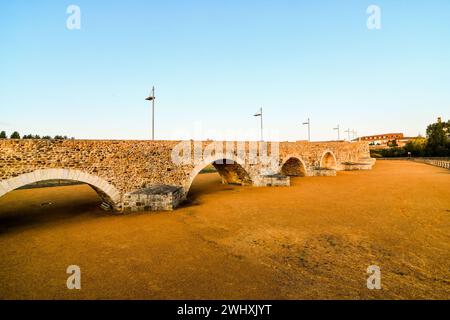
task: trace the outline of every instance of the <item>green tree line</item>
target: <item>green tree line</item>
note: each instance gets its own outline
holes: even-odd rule
[[[9,137],[11,139],[45,139],[49,140],[51,139],[60,140],[65,140],[69,138],[67,136],[57,135],[53,137],[46,135],[41,137],[40,135],[34,134],[30,134],[21,136],[18,131],[14,131]],[[8,137],[5,131],[1,131],[0,134],[0,139],[7,139]],[[70,139],[74,139],[73,137]]]

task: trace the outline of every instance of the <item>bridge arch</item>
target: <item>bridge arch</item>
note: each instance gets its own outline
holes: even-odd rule
[[[120,210],[120,204],[121,196],[119,191],[112,185],[105,180],[97,176],[75,169],[41,169],[30,172],[21,174],[15,177],[0,181],[0,197],[16,189],[36,182],[48,180],[67,180],[83,182],[91,186],[99,195],[103,201],[109,205],[111,209]]]
[[[328,169],[332,169],[336,170],[337,166],[337,162],[336,157],[332,151],[330,150],[326,150],[322,155],[320,159],[320,168]]]
[[[305,163],[301,158],[294,155],[290,155],[290,156],[285,157],[280,167],[280,173],[287,176],[306,176],[307,174],[307,169]]]
[[[200,163],[195,166],[193,170],[189,173],[189,177],[187,181],[184,186],[185,194],[187,196],[194,180],[199,173],[207,166],[211,164],[215,167],[222,179],[222,183],[228,183],[246,185],[251,185],[253,180],[251,175],[246,168],[245,161],[235,156],[231,155],[221,155],[217,156],[211,157],[205,159]]]

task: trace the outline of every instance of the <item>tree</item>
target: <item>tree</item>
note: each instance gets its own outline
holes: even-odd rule
[[[0,139],[6,139],[7,138],[6,133],[5,131],[1,131],[0,134]]]
[[[15,131],[11,134],[10,138],[13,139],[20,139],[20,134],[16,131]]]
[[[450,131],[450,121],[446,122],[439,121],[436,123],[430,124],[427,128],[426,132],[428,140],[427,139],[426,151],[428,155],[433,156],[446,156],[450,155],[450,148],[449,137],[448,135]]]
[[[427,142],[426,138],[421,137],[417,137],[409,141],[405,144],[404,148],[406,152],[411,152],[411,156],[417,157],[421,157],[425,156],[425,150]]]
[[[56,140],[66,140],[69,138],[67,136],[57,135],[53,138]]]

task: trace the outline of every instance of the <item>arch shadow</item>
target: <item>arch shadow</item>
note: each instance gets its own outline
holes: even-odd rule
[[[105,180],[101,178],[76,169],[41,169],[28,173],[21,174],[15,177],[0,181],[0,197],[12,191],[21,187],[41,181],[52,180],[65,180],[82,182],[91,186],[99,195],[102,200],[114,210],[120,209],[118,205],[120,202],[121,196],[119,191],[115,187]]]
[[[307,171],[306,166],[304,162],[301,158],[294,156],[290,156],[286,157],[281,166],[280,170],[280,174],[287,176],[301,176],[303,177],[307,175]]]
[[[189,173],[189,177],[187,182],[183,186],[185,192],[185,196],[187,196],[194,180],[201,171],[206,167],[211,164],[214,166],[218,173],[221,177],[222,183],[227,184],[248,185],[252,184],[253,180],[249,172],[245,168],[245,162],[238,158],[233,156],[225,155],[221,155],[223,156],[212,157],[205,159],[200,163],[195,166],[193,170]]]

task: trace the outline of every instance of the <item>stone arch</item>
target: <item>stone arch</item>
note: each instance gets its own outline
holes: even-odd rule
[[[337,167],[337,161],[335,156],[333,152],[329,150],[326,150],[322,155],[320,159],[320,168],[337,170],[336,169]]]
[[[219,174],[222,178],[222,183],[229,183],[245,185],[251,185],[254,180],[251,175],[248,171],[245,166],[245,161],[235,156],[225,155],[221,155],[204,159],[201,163],[197,164],[194,168],[189,174],[188,180],[183,187],[185,191],[185,195],[187,195],[194,180],[197,175],[207,166],[211,164],[215,167]]]
[[[305,176],[307,175],[307,171],[306,166],[304,162],[301,158],[294,156],[289,156],[284,159],[280,168],[280,172],[282,175],[289,176]]]
[[[120,210],[121,208],[120,204],[121,198],[120,192],[112,185],[105,180],[97,176],[89,174],[85,172],[73,169],[41,169],[30,172],[21,174],[15,177],[0,181],[0,197],[13,190],[36,182],[48,180],[69,180],[82,182],[91,186],[99,195],[103,201],[109,205],[112,210]]]

